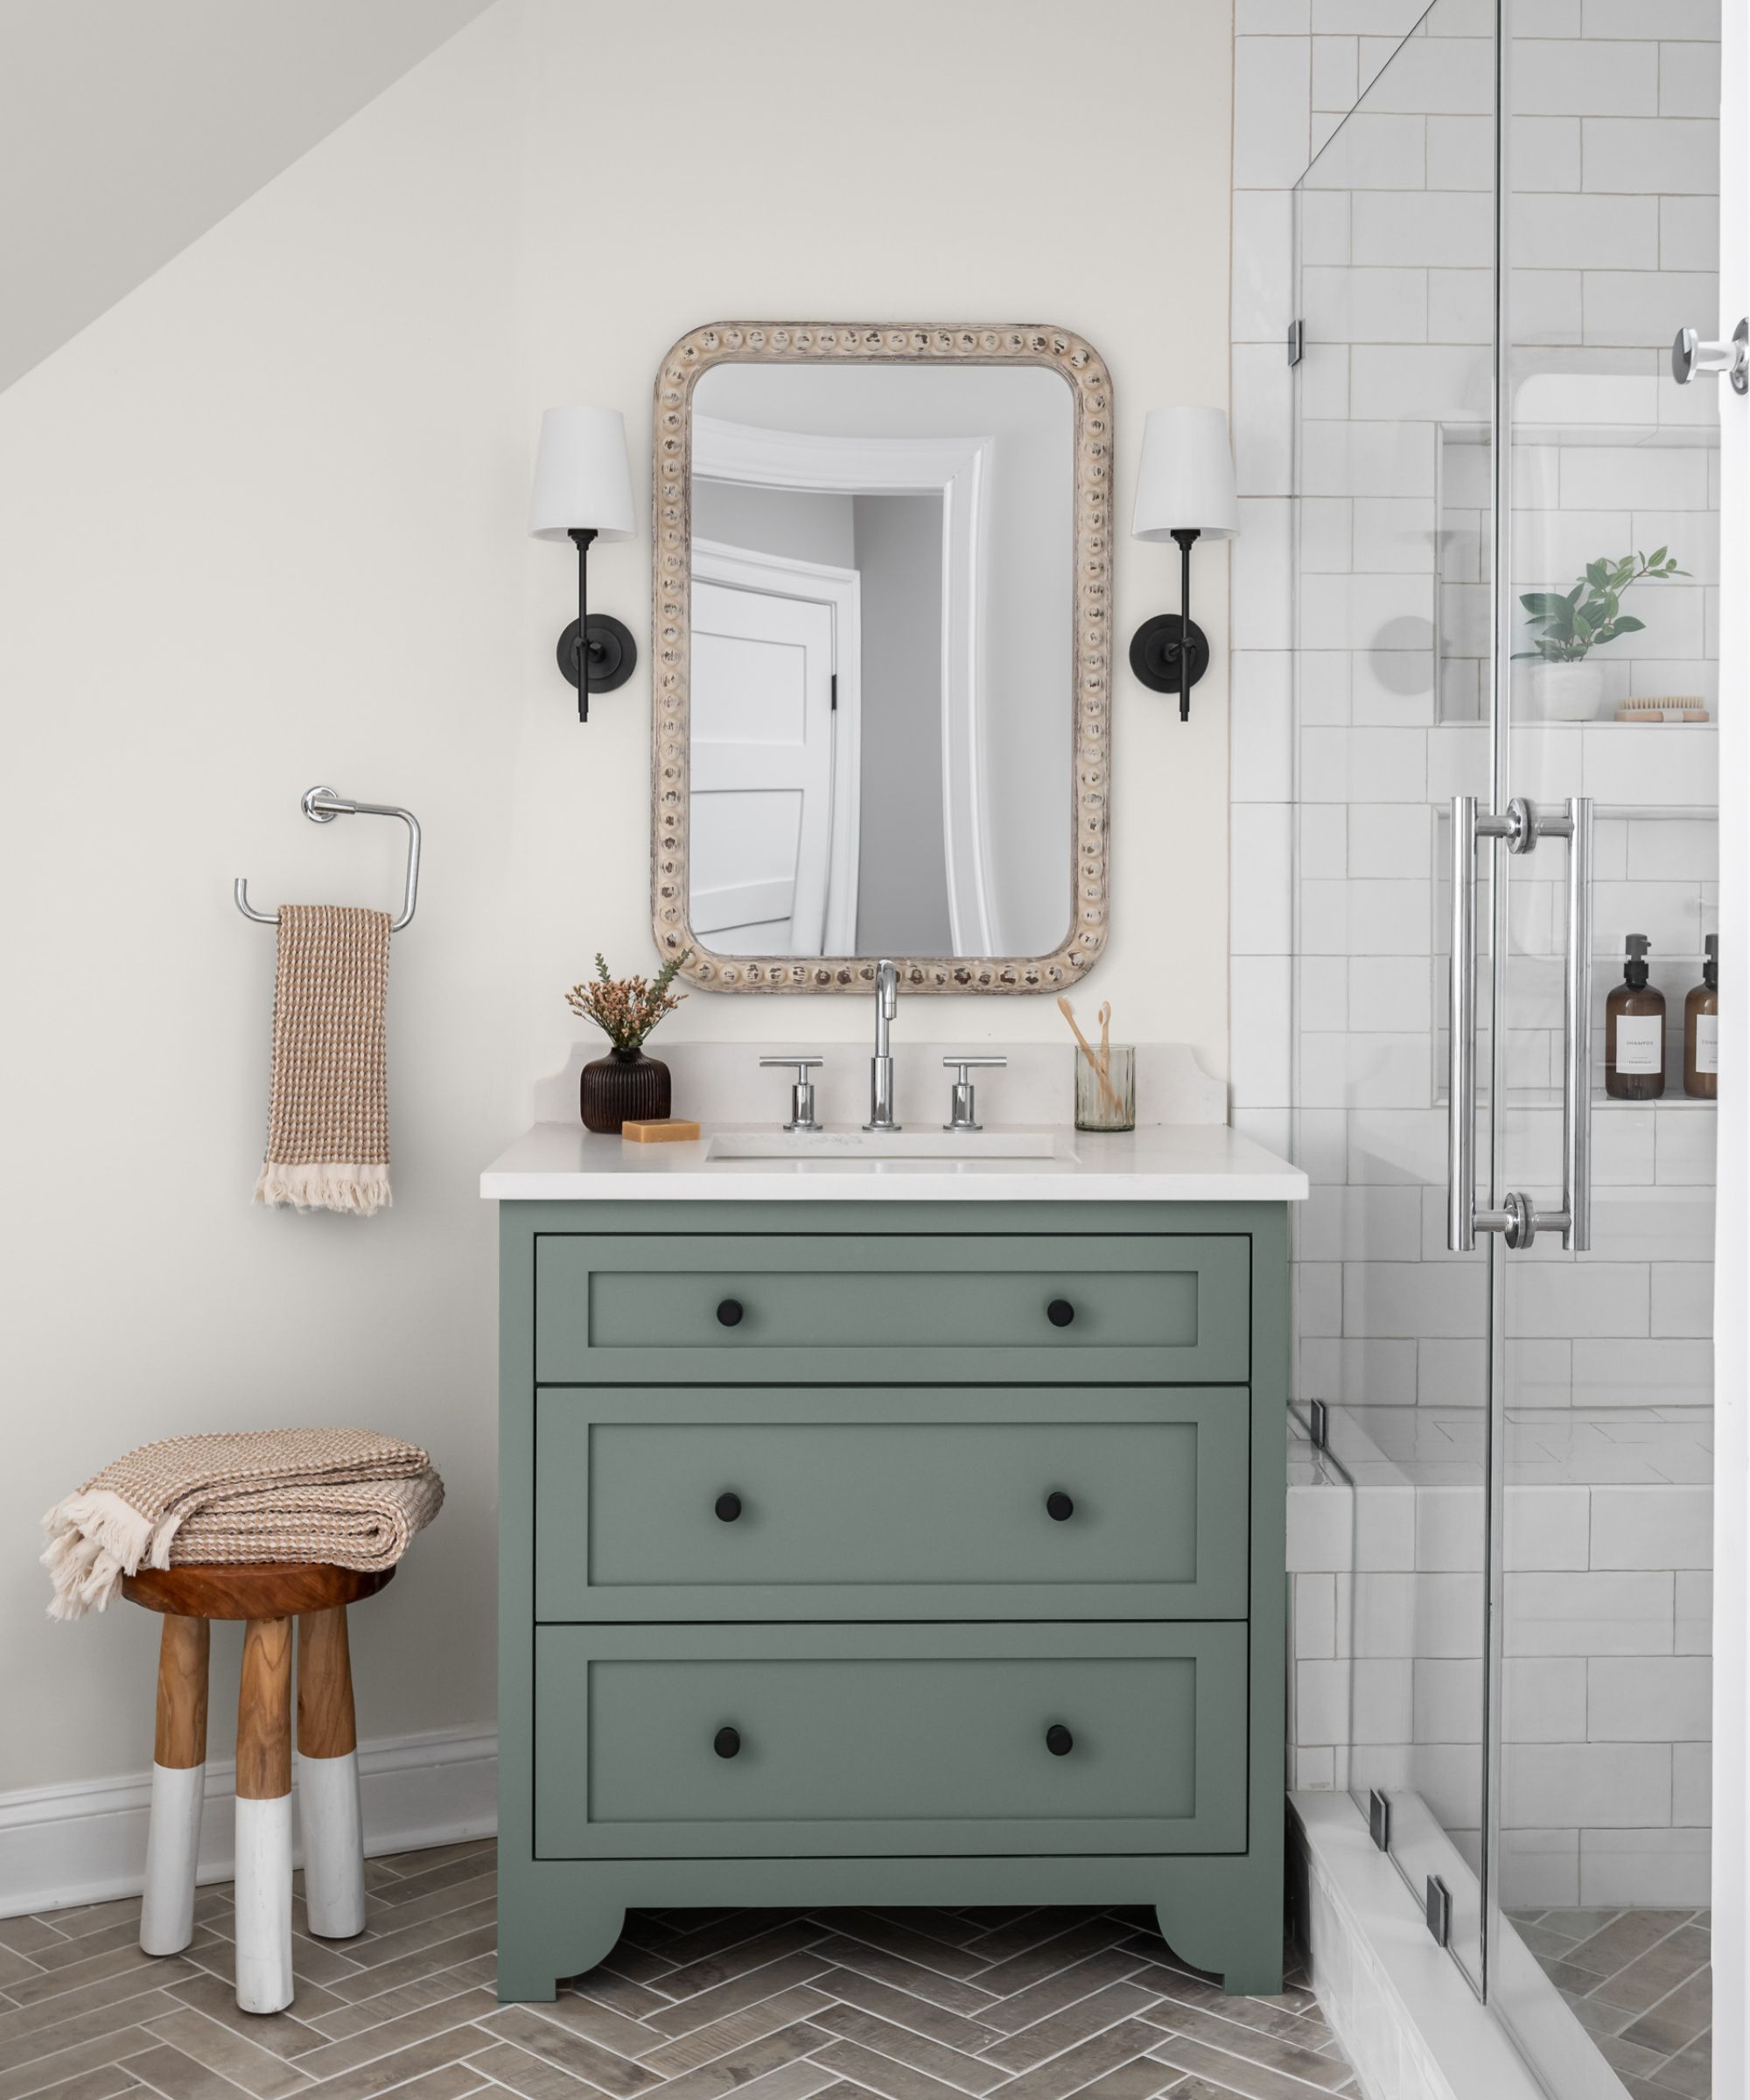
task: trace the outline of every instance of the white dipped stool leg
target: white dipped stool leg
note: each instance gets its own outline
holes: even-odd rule
[[[279,1618],[249,1621],[246,1628],[237,1735],[235,1932],[237,2003],[244,2012],[265,2013],[282,2010],[292,2001],[291,1934],[291,1620]]]
[[[165,1614],[161,1638],[151,1796],[140,1938],[141,1950],[150,1956],[172,1956],[186,1947],[192,1938],[195,1886],[204,1791],[209,1626],[204,1620]]]
[[[366,1921],[360,1804],[356,1750],[330,1758],[314,1758],[300,1752],[298,1768],[304,1856],[305,1902],[310,1932],[318,1938],[353,1938],[363,1931]]]
[[[235,1805],[235,1990],[240,2010],[270,2014],[290,2005],[294,1993],[291,1964],[292,1826],[290,1795],[271,1799],[238,1797]]]
[[[342,1606],[300,1616],[298,1650],[298,1740],[304,1840],[305,1900],[310,1931],[318,1937],[350,1938],[364,1931],[366,1919],[362,1838],[355,1726],[346,1608]]]

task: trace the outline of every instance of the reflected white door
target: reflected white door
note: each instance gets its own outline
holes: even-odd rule
[[[813,956],[822,954],[832,822],[834,620],[830,604],[710,583],[695,577],[692,595],[691,752],[691,921],[694,930],[720,954]]]

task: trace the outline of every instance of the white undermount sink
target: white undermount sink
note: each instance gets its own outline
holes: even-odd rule
[[[1073,1164],[1077,1158],[1066,1138],[1050,1130],[1002,1130],[956,1132],[924,1129],[902,1129],[894,1132],[868,1132],[857,1129],[813,1132],[759,1131],[716,1132],[706,1140],[706,1164],[761,1160],[883,1161],[1057,1160]]]

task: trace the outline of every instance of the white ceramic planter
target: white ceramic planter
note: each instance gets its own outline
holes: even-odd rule
[[[1582,721],[1595,719],[1601,711],[1605,690],[1604,667],[1587,659],[1573,662],[1541,662],[1523,666],[1522,676],[1516,682],[1516,697],[1521,715],[1536,720]]]

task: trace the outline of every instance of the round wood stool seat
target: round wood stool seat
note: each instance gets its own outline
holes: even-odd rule
[[[207,1676],[212,1620],[242,1620],[245,1628],[236,1740],[235,1862],[236,1999],[242,2011],[266,2013],[283,2010],[294,1998],[291,1964],[293,1624],[297,1623],[297,1732],[309,1930],[319,1937],[352,1938],[366,1927],[362,1834],[346,1607],[377,1592],[394,1577],[394,1567],[367,1572],[322,1564],[192,1564],[125,1577],[123,1595],[162,1616],[151,1806],[140,1945],[150,1956],[179,1953],[192,1940],[206,1746]]]
[[[286,1563],[283,1564],[203,1564],[143,1570],[122,1579],[123,1594],[131,1601],[157,1612],[205,1620],[246,1620],[297,1615],[344,1606],[374,1594],[392,1579],[396,1568],[366,1572],[321,1564]]]

